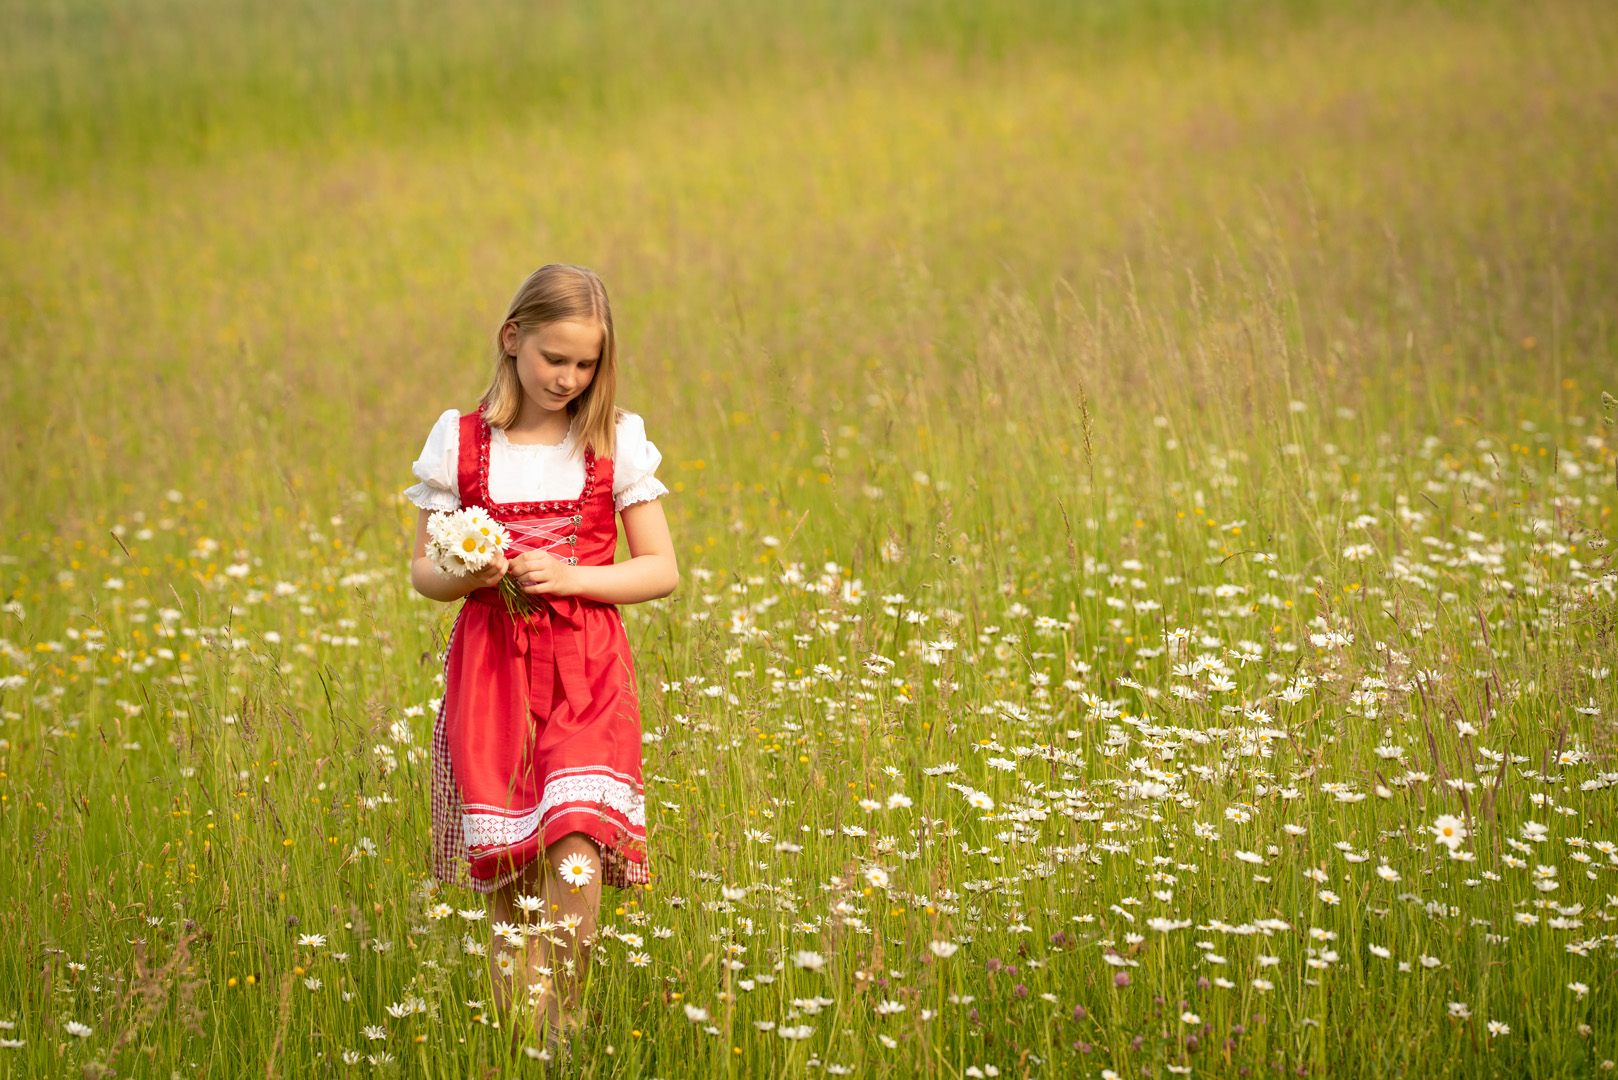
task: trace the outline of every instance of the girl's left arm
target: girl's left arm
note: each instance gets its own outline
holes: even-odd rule
[[[673,544],[660,500],[653,499],[626,506],[620,513],[631,559],[608,566],[571,566],[543,552],[526,552],[512,560],[508,571],[525,593],[536,595],[574,595],[611,604],[638,603],[670,595],[678,585],[679,577]]]

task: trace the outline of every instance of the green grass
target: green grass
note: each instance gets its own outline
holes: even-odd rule
[[[602,941],[588,997],[593,1021],[568,1075],[873,1075],[1132,1076],[1190,1066],[1200,1075],[1601,1075],[1613,1045],[1615,651],[1613,335],[1618,24],[1600,3],[1533,6],[1124,5],[763,9],[754,5],[555,8],[532,38],[517,6],[366,8],[14,6],[0,38],[0,398],[8,424],[0,448],[0,836],[0,963],[1,1075],[335,1075],[385,1050],[407,1076],[538,1075],[542,1063],[504,1058],[482,961],[462,953],[460,918],[429,919],[427,745],[449,610],[408,589],[408,466],[438,411],[476,399],[495,310],[539,262],[592,264],[612,290],[624,353],[623,397],[659,445],[684,584],[670,600],[626,609],[642,692],[654,887],[610,897],[602,919],[643,944]],[[1445,813],[1465,820],[1473,862],[1448,858],[1430,828]],[[388,1016],[410,994],[429,1015]]]
[[[699,4],[523,4],[502,0],[472,8],[407,1],[393,4],[264,4],[256,0],[149,0],[110,8],[97,0],[44,3],[10,0],[0,8],[11,32],[0,46],[0,75],[9,90],[0,128],[4,159],[59,181],[99,170],[110,160],[208,159],[264,144],[328,146],[357,138],[408,139],[426,129],[485,128],[494,117],[525,122],[562,111],[618,121],[668,97],[708,97],[746,89],[762,78],[822,82],[871,63],[937,57],[966,66],[996,63],[1035,47],[1088,61],[1167,37],[1207,44],[1312,21],[1327,7],[1316,0],[1243,0],[1233,5],[1194,0],[968,3],[855,5],[818,1],[794,6],[791,17],[759,5],[720,0]]]

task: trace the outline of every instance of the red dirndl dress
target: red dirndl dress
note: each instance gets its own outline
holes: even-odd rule
[[[486,894],[511,882],[552,843],[575,831],[591,837],[601,854],[603,883],[620,887],[649,883],[641,763],[641,727],[633,663],[621,617],[614,605],[576,597],[529,597],[535,610],[513,620],[498,589],[480,588],[467,596],[451,633],[445,668],[445,693],[435,722],[432,759],[434,875]],[[495,503],[488,495],[490,428],[478,412],[460,417],[458,477],[462,506],[481,506],[512,534],[508,557],[540,548],[576,565],[611,565],[617,541],[610,458],[598,458],[587,447],[584,488],[577,499],[529,503]]]

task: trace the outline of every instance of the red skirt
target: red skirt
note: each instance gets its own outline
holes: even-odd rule
[[[602,857],[603,883],[620,887],[649,882],[641,765],[641,728],[633,663],[621,618],[615,606],[576,598],[538,598],[535,612],[513,619],[496,589],[480,589],[469,595],[455,622],[446,659],[445,690],[433,733],[433,871],[439,879],[488,893],[516,879],[548,847],[569,833],[583,833],[594,841]]]

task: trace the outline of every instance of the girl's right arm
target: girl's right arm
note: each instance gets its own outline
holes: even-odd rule
[[[411,568],[411,582],[416,591],[429,598],[447,603],[460,599],[479,587],[496,587],[507,572],[508,562],[502,553],[497,553],[493,562],[480,573],[457,578],[444,573],[426,555],[427,527],[432,511],[423,509],[419,511]]]

